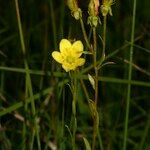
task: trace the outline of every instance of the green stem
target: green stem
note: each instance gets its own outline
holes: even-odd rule
[[[63,102],[62,107],[63,105],[62,110],[62,116],[61,129],[61,137],[63,140],[64,134],[65,120],[65,87],[63,90],[62,96],[63,94],[63,100],[62,104]],[[60,150],[64,150],[65,148],[65,144],[63,143],[61,143],[60,148]]]
[[[146,139],[146,138],[148,135],[150,128],[150,116],[148,116],[148,119],[147,124],[144,130],[141,141],[139,146],[139,150],[143,150],[144,148],[144,143]]]
[[[56,29],[55,16],[53,8],[53,1],[51,0],[49,0],[50,6],[50,12],[51,16],[52,28],[53,34],[54,44],[54,48],[56,51],[57,47],[57,40],[56,33]]]
[[[88,36],[87,36],[86,32],[82,18],[83,17],[80,17],[80,21],[81,27],[83,33],[84,39],[89,50],[91,50],[91,48],[90,44],[88,40]]]
[[[32,100],[31,103],[32,111],[34,118],[36,113],[35,106],[34,97],[33,95],[32,84],[30,75],[28,63],[25,57],[24,62],[26,73],[26,85],[27,83],[26,87],[28,88],[29,92],[29,94]],[[24,37],[23,34],[21,21],[20,16],[19,7],[18,0],[15,0],[16,13],[17,17],[19,32],[20,36],[20,40],[22,49],[23,55],[26,56],[26,50],[24,41]],[[38,125],[36,121],[36,117],[34,120],[34,122],[35,128],[37,140],[38,145],[38,149],[41,150],[40,141],[38,129]],[[28,103],[26,101],[25,101],[25,103]],[[24,104],[26,105],[28,104],[26,104]]]
[[[107,20],[107,16],[104,16],[104,20],[103,33],[103,48],[102,55],[103,61],[105,57],[106,43],[106,32]]]
[[[87,101],[88,103],[90,99],[90,97],[88,93],[87,89],[82,79],[80,79],[81,85],[85,94]]]
[[[96,27],[93,27],[93,42],[94,40],[93,49],[94,47],[93,54],[94,67],[95,73],[95,105],[97,111],[97,107],[98,95],[98,76],[97,61],[97,46],[96,31]],[[97,133],[97,120],[96,119],[98,118],[94,117],[93,122],[93,137],[92,146],[92,150],[95,150],[96,139]]]
[[[77,126],[76,113],[76,107],[77,93],[77,80],[75,77],[73,81],[74,81],[74,82],[72,90],[73,88],[73,95],[72,108],[73,122],[73,129],[72,142],[72,146],[73,150],[77,149],[74,147],[76,147],[75,144],[75,139]]]
[[[27,81],[26,79],[26,83],[25,96],[24,104],[25,118],[25,123],[23,125],[22,137],[23,141],[22,146],[22,150],[25,150],[26,148],[26,138],[27,140],[26,135],[26,129],[27,131],[26,126],[27,112],[28,108],[28,104],[26,100],[28,96],[28,89],[27,85]]]
[[[48,58],[47,60],[48,55],[47,57],[48,51],[48,24],[49,23],[45,22],[44,27],[44,40],[43,44],[44,44],[43,48],[43,52],[44,58],[43,59],[42,66],[41,70],[46,71],[47,71],[47,62]],[[39,85],[39,90],[41,90],[43,86],[44,78],[45,77],[41,77]],[[45,13],[45,17],[47,20],[48,17],[47,10]],[[46,9],[48,9],[47,7]]]
[[[98,139],[100,146],[100,150],[104,150],[103,143],[102,142],[102,138],[100,132],[101,132],[98,127]]]
[[[0,91],[2,91],[3,92],[5,87],[4,84],[5,86],[4,80],[5,82],[5,72],[1,71],[0,80]],[[6,63],[2,62],[2,66],[5,66],[5,64]]]
[[[89,95],[85,85],[82,79],[80,79],[81,85],[85,94],[88,104],[89,102],[90,96]],[[98,130],[98,139],[100,146],[100,150],[104,150],[102,142],[102,140],[99,129]]]
[[[129,63],[130,61],[129,65],[128,80],[129,81],[131,82],[128,83],[127,92],[127,102],[126,107],[125,122],[124,137],[123,146],[123,150],[126,150],[127,144],[128,133],[128,129],[129,113],[130,104],[131,94],[131,87],[132,71],[132,66],[133,56],[133,52],[134,36],[135,25],[136,11],[136,0],[134,0],[133,9],[133,13],[132,24],[131,39],[130,54],[130,56]]]
[[[98,95],[98,76],[97,63],[97,42],[96,33],[96,29],[97,28],[93,27],[93,35],[94,45],[93,49],[94,47],[93,58],[94,63],[95,77],[95,103],[97,107]]]
[[[119,50],[122,50],[126,48],[132,44],[130,43],[128,43],[114,50],[112,51],[114,52],[112,52],[105,57],[105,61],[109,59],[115,55],[119,52],[121,51]],[[88,67],[87,67],[80,72],[83,74],[87,72],[91,69],[92,69],[94,65],[92,64]],[[134,39],[134,43],[135,42],[139,40],[142,39],[143,35],[140,36]],[[101,57],[97,62],[98,66],[102,61]]]

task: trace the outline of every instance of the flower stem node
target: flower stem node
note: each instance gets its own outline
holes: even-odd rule
[[[85,61],[85,59],[84,58],[80,58],[81,54],[82,56],[83,50],[83,46],[82,42],[78,40],[79,41],[76,41],[72,44],[69,40],[65,39],[62,39],[60,42],[59,46],[60,52],[56,51],[52,52],[52,56],[58,63],[62,64],[62,68],[67,72],[71,70],[75,70],[78,67],[84,65]]]

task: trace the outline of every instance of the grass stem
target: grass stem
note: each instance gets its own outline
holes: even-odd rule
[[[76,137],[77,123],[76,114],[76,110],[77,96],[77,79],[75,78],[71,80],[72,84],[71,83],[72,87],[73,92],[72,90],[73,94],[72,107],[72,112],[73,122],[73,126],[72,141],[72,149],[75,150],[76,148],[76,143],[75,138],[76,140],[75,136]],[[74,74],[78,73],[76,71],[75,70]],[[72,76],[71,77],[72,79]]]
[[[107,16],[104,16],[104,20],[103,33],[103,45],[102,58],[105,58],[105,54],[106,44],[106,32],[107,20]]]
[[[31,104],[32,111],[33,115],[35,118],[34,117],[34,122],[36,134],[38,146],[38,150],[41,150],[40,141],[39,135],[38,126],[35,115],[36,114],[35,105],[33,93],[32,84],[30,75],[28,63],[26,58],[25,57],[24,62],[26,73],[26,87],[27,87],[29,91],[29,95],[30,95],[32,99]],[[15,0],[16,13],[17,17],[18,25],[19,32],[21,45],[22,49],[23,55],[26,56],[26,51],[24,39],[22,28],[22,26],[20,16],[19,7],[18,0]]]
[[[93,49],[93,61],[94,65],[95,77],[95,98],[94,100],[96,109],[95,107],[96,111],[97,109],[98,94],[98,76],[97,61],[97,44],[96,31],[96,27],[93,27],[93,43],[94,41],[93,47],[94,51]],[[92,150],[95,150],[96,141],[97,133],[97,121],[96,119],[98,118],[94,117],[93,122],[93,135],[92,146]]]
[[[133,80],[132,79],[132,66],[133,56],[133,52],[134,36],[135,26],[136,10],[136,0],[134,0],[133,3],[133,13],[132,22],[131,37],[131,43],[130,50],[129,63],[130,61],[129,66],[128,77],[128,81],[129,81]],[[131,96],[131,84],[130,82],[128,83],[127,92],[127,97],[126,108],[125,121],[124,136],[123,146],[123,150],[126,150],[127,148],[128,131],[128,127],[129,115],[130,102]]]

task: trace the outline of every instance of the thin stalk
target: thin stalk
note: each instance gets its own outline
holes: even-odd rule
[[[48,51],[48,25],[47,21],[46,21],[44,25],[44,40],[43,44],[44,43],[43,49],[44,49],[43,53],[44,59],[43,57],[42,68],[41,70],[46,71],[47,70],[46,66],[47,68],[47,59],[48,55],[47,57]],[[45,77],[41,77],[39,85],[39,89],[41,90],[43,86],[44,78]],[[46,10],[45,15],[46,20],[49,20],[47,19],[48,17],[47,11]],[[46,8],[47,10],[47,7]]]
[[[34,118],[36,113],[35,106],[34,97],[32,87],[31,77],[30,76],[28,63],[26,59],[25,57],[24,62],[26,73],[26,84],[28,85],[26,85],[29,91],[29,94],[32,100],[31,103],[32,111]],[[24,41],[24,37],[23,34],[21,21],[20,16],[19,7],[18,0],[15,0],[16,13],[17,17],[18,25],[19,32],[21,45],[22,49],[23,55],[26,56],[26,50]],[[36,119],[35,117],[34,122],[35,128],[37,140],[38,145],[38,149],[41,150],[40,141],[38,129],[37,127],[38,127],[36,120]],[[25,103],[27,103],[26,100]]]
[[[56,23],[56,19],[54,11],[54,2],[53,0],[49,0],[50,7],[50,11],[51,21],[53,34],[53,38],[54,42],[53,40],[54,48],[55,50],[58,49],[57,44],[57,31],[56,27],[57,27]],[[58,120],[56,113],[57,108],[55,99],[53,99],[52,103],[53,103],[51,115],[52,116],[52,120],[53,120],[50,124],[50,125],[52,128],[54,139],[54,140],[57,146],[57,139],[58,141],[57,134],[57,118]],[[52,76],[50,80],[50,81],[53,87],[54,85],[55,87],[56,82],[57,82],[54,78],[54,76]],[[55,67],[55,64],[52,64],[51,67],[51,72],[53,72]]]
[[[126,43],[126,44],[114,50],[111,50],[114,52],[112,52],[105,57],[105,61],[117,54],[119,52],[121,51],[119,50],[122,50],[126,48],[132,44],[130,43]],[[82,74],[87,72],[95,66],[92,64],[90,66],[86,68],[81,71]],[[134,39],[134,43],[135,42],[142,38],[144,36],[142,35]],[[101,61],[101,57],[97,62],[97,64],[100,64]]]
[[[60,20],[59,33],[59,39],[62,39],[64,36],[64,31],[63,26],[64,28],[64,24],[65,18],[64,20],[65,13],[64,9],[65,11],[65,5],[64,1],[62,1],[60,11],[61,11]]]
[[[75,77],[74,79],[73,82],[74,80],[73,89],[73,95],[72,108],[73,122],[73,127],[72,142],[72,149],[75,150],[76,149],[75,140],[76,133],[77,127],[76,113],[76,109],[77,95],[77,80]]]
[[[26,117],[27,119],[26,115],[27,117],[28,103],[27,104],[26,100],[28,96],[28,88],[26,85],[25,94],[24,106],[25,116],[25,123],[23,125],[22,137],[23,141],[22,146],[22,150],[25,150],[26,148],[26,138],[27,140],[26,133],[27,130],[26,125]],[[27,80],[25,81],[27,82]],[[27,85],[27,83],[25,84]]]
[[[56,29],[55,16],[53,6],[53,1],[51,0],[49,0],[50,6],[50,12],[51,16],[52,28],[53,34],[54,44],[54,48],[56,51],[57,47],[57,40],[56,33]]]
[[[146,139],[146,138],[148,135],[148,134],[150,127],[150,116],[148,116],[148,120],[145,128],[143,133],[141,141],[139,146],[139,150],[143,150],[144,148],[144,143]]]
[[[97,62],[97,42],[96,33],[96,29],[97,28],[93,27],[93,38],[94,44],[93,49],[94,47],[93,58],[94,63],[95,77],[95,103],[97,107],[98,95],[98,75]]]
[[[98,129],[98,139],[100,146],[100,150],[104,150],[102,139],[99,128]]]
[[[5,83],[4,85],[5,77],[5,72],[1,71],[0,80],[0,91],[3,92],[4,91],[4,87]],[[4,62],[2,64],[4,67]]]
[[[98,76],[97,61],[97,46],[96,31],[96,27],[93,27],[93,42],[94,40],[93,49],[94,47],[93,54],[94,67],[95,73],[95,101],[94,99],[96,110],[97,110],[98,93]],[[96,119],[98,118],[94,117],[93,122],[93,135],[92,146],[92,150],[95,150],[96,139],[97,135],[97,121]]]
[[[130,104],[131,94],[131,88],[132,72],[132,68],[133,54],[133,50],[134,38],[135,26],[136,10],[136,0],[134,0],[133,3],[133,12],[132,23],[131,38],[130,54],[129,63],[130,61],[129,65],[128,80],[129,81],[131,82],[128,83],[127,92],[127,102],[126,107],[125,122],[124,137],[123,146],[123,150],[126,150],[127,144],[128,133],[128,129],[129,113]]]
[[[64,136],[64,132],[65,122],[65,87],[63,90],[63,102],[62,106],[63,104],[62,111],[62,120],[61,125],[62,123],[61,128],[61,138],[65,137]],[[60,149],[63,150],[65,149],[65,146],[63,142],[60,146]]]
[[[105,58],[105,54],[106,46],[106,32],[107,20],[107,16],[104,16],[104,20],[103,33],[103,45],[102,58]]]
[[[89,103],[90,98],[86,87],[82,79],[80,79],[81,85],[83,89],[85,95],[88,103]]]
[[[33,146],[35,133],[35,131],[34,129],[31,135],[29,148],[31,150],[33,150]]]
[[[88,38],[84,25],[82,18],[83,17],[80,17],[80,21],[81,27],[83,33],[84,39],[89,50],[91,50],[91,48]]]
[[[22,150],[25,150],[26,148],[26,143],[25,145],[26,141],[26,125],[27,124],[23,123],[22,136],[23,141],[22,142]]]
[[[89,95],[85,85],[82,79],[80,79],[81,85],[85,94],[88,104],[89,102],[90,96]],[[100,149],[103,150],[104,150],[102,140],[99,129],[98,130],[98,140],[100,145]]]

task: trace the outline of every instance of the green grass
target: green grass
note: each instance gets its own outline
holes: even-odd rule
[[[150,66],[149,13],[148,0],[143,1],[129,1],[123,2],[120,0],[116,1],[112,8],[113,16],[108,16],[104,19],[101,14],[99,15],[102,24],[98,24],[96,29],[87,24],[87,17],[88,1],[83,2],[79,0],[79,5],[83,12],[83,18],[79,20],[75,20],[65,2],[57,0],[31,1],[5,0],[7,1],[0,1],[0,149],[5,150],[14,149],[18,150],[23,149],[36,149],[40,150],[55,149],[56,146],[58,150],[80,149],[111,150],[145,150],[149,149],[150,116],[150,96],[149,92],[150,88]],[[84,50],[92,52],[92,48],[96,49],[93,64],[93,58],[91,54],[85,54],[86,64],[70,77],[50,55],[55,50],[59,50],[59,41],[64,38],[75,40],[81,40],[84,45]],[[98,84],[97,92],[94,91],[88,79],[88,73],[92,76]],[[93,122],[97,120],[93,117],[97,117],[100,122],[93,125]],[[73,105],[75,110],[72,111],[72,99],[77,105]],[[100,69],[96,72],[96,64]],[[73,122],[77,123],[77,127],[73,125]],[[74,87],[75,94],[71,93]],[[98,131],[95,130],[98,124]],[[93,136],[97,139],[94,141]]]

